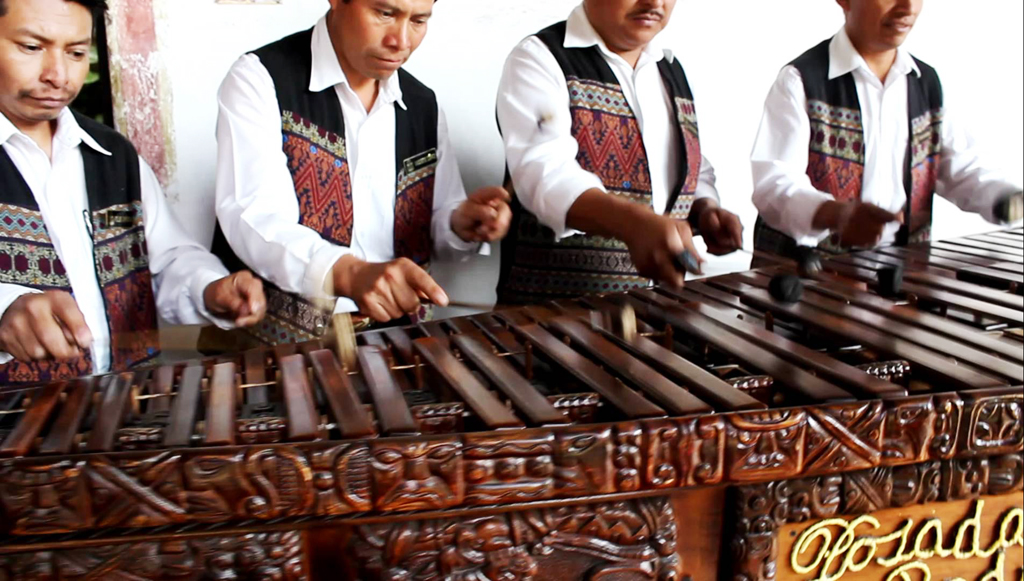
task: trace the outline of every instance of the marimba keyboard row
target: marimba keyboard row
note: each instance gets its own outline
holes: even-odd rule
[[[915,394],[1020,386],[1024,381],[1022,231],[1014,230],[903,248],[888,248],[825,259],[823,272],[804,281],[805,291],[797,303],[776,301],[767,290],[772,275],[796,271],[790,263],[691,283],[681,290],[654,288],[534,306],[359,334],[358,369],[344,369],[329,346],[319,341],[4,392],[0,404],[0,457],[47,456],[134,450],[351,439],[499,430],[768,409],[872,399],[893,399]],[[872,292],[880,269],[906,266],[901,296],[886,299]],[[636,336],[623,332],[622,317],[635,317]]]

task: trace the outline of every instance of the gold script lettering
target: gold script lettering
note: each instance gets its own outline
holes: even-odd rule
[[[931,570],[924,561],[935,557],[965,560],[978,557],[985,558],[997,555],[989,572],[978,581],[1006,581],[1005,564],[1005,550],[1014,546],[1024,546],[1024,508],[1012,508],[1003,514],[998,528],[999,533],[987,549],[982,547],[980,539],[985,501],[980,499],[975,502],[972,514],[958,523],[954,540],[949,547],[944,547],[943,522],[937,518],[925,519],[913,534],[914,520],[908,519],[896,530],[880,537],[869,534],[881,528],[881,523],[870,515],[863,515],[851,521],[841,518],[826,519],[812,525],[801,533],[792,548],[790,562],[791,570],[800,575],[817,574],[812,581],[838,581],[848,572],[859,572],[874,562],[883,567],[898,567],[889,574],[885,581],[931,581]],[[880,548],[898,541],[898,545],[888,557],[877,556]],[[1020,571],[1020,580],[1024,581],[1024,571]],[[949,581],[964,581],[958,578]]]

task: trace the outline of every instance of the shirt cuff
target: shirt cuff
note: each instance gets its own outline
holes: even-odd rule
[[[303,294],[308,297],[319,298],[333,298],[337,295],[328,287],[328,277],[332,275],[334,265],[344,256],[355,254],[350,248],[328,244],[315,252],[307,268],[302,282]]]
[[[555,180],[544,188],[548,194],[540,193],[532,211],[540,222],[552,230],[556,241],[582,232],[567,227],[566,222],[568,212],[579,197],[584,193],[590,190],[595,189],[606,191],[601,180],[594,174],[582,170],[578,172],[568,172],[560,179]]]
[[[188,289],[194,306],[197,313],[203,318],[212,323],[222,330],[230,330],[236,327],[233,319],[227,319],[215,316],[209,312],[205,304],[205,290],[208,286],[224,277],[225,275],[211,271],[207,271],[195,274]]]
[[[786,201],[785,209],[782,213],[786,222],[790,225],[791,231],[786,233],[793,237],[799,246],[816,246],[830,235],[831,231],[827,229],[821,230],[813,228],[814,217],[821,205],[829,201],[834,201],[833,196],[815,190],[813,191],[798,191],[790,195]]]

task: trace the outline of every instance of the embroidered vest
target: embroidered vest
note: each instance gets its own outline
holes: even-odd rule
[[[814,187],[833,196],[838,201],[859,200],[861,195],[865,162],[864,134],[861,112],[853,72],[828,80],[830,39],[808,51],[791,63],[801,74],[807,99],[807,108],[811,130],[807,173]],[[932,67],[914,58],[922,75],[908,74],[908,112],[910,133],[904,159],[904,188],[909,201],[904,208],[904,225],[897,234],[896,243],[900,245],[927,240],[930,234],[932,208],[938,168],[942,153],[941,129],[943,106],[942,88],[936,71]],[[792,257],[797,244],[791,237],[769,226],[759,217],[755,225],[755,249]],[[837,233],[819,243],[819,249],[831,253],[843,253],[850,250],[839,245]]]
[[[319,92],[308,91],[312,69],[311,41],[312,29],[293,35],[254,51],[273,79],[281,113],[282,145],[293,180],[300,211],[299,223],[316,231],[326,240],[342,246],[351,246],[354,208],[346,145],[343,113],[334,86]],[[405,257],[429,269],[435,170],[437,165],[437,136],[438,108],[434,92],[400,68],[398,75],[406,110],[396,105],[396,189],[394,213],[394,249],[396,257]],[[261,324],[248,330],[266,344],[297,342],[320,337],[327,327],[331,314],[304,297],[283,291],[268,281],[263,282],[268,302],[267,315]],[[214,235],[213,250],[233,272],[247,268],[232,251],[219,226]]]
[[[597,47],[564,48],[566,22],[561,22],[542,31],[537,35],[551,51],[566,77],[569,92],[573,134],[579,145],[577,160],[581,167],[599,177],[608,193],[647,206],[653,206],[649,164],[638,122],[614,74]],[[510,231],[502,246],[502,263],[498,286],[498,304],[526,304],[593,293],[621,291],[649,285],[649,279],[638,276],[625,244],[617,240],[582,234],[555,241],[554,233],[513,199],[514,216]],[[688,218],[699,178],[701,159],[698,128],[693,98],[684,72],[678,61],[663,59],[657,66],[672,98],[676,124],[681,143],[679,165],[685,173],[669,200],[667,215],[680,220]]]
[[[111,370],[120,371],[153,358],[158,354],[158,346],[142,339],[157,329],[157,316],[144,230],[138,155],[131,143],[111,129],[76,114],[76,120],[111,156],[104,155],[83,144],[80,148],[83,158],[89,207],[89,220],[94,246],[94,265],[105,305],[111,341]],[[72,293],[71,285],[31,190],[4,149],[0,148],[0,270],[0,282],[28,287],[42,291],[57,290]],[[37,362],[12,361],[0,367],[0,385],[26,384],[62,380],[92,373],[92,362],[87,352],[82,358]]]

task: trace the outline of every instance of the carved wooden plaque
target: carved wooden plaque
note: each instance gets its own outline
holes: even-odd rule
[[[779,580],[883,581],[1024,581],[1024,497],[1018,491],[1004,495],[887,509],[856,516],[839,516],[784,525],[779,532],[778,576]]]

